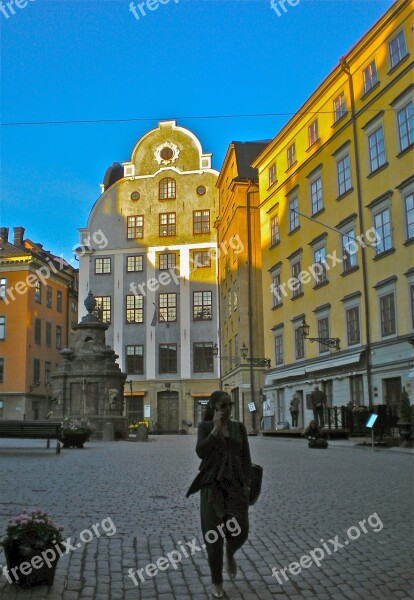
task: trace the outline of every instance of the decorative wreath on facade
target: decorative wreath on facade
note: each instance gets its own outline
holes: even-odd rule
[[[154,153],[154,156],[158,164],[167,165],[176,161],[180,153],[180,151],[177,145],[171,142],[167,141],[157,147]]]

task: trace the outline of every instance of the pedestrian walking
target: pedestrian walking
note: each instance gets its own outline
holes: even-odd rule
[[[313,391],[310,396],[311,400],[312,407],[314,419],[322,429],[324,426],[324,410],[327,403],[327,398],[325,393],[321,390],[319,390],[319,386],[315,383]]]
[[[234,556],[248,538],[249,527],[248,514],[251,473],[251,459],[246,429],[243,424],[231,419],[232,403],[231,398],[225,391],[219,390],[211,394],[203,422],[199,424],[196,452],[201,460],[200,471],[187,492],[187,497],[200,490],[201,526],[204,538],[209,531],[218,529],[230,519],[236,520],[240,531],[236,537],[225,529],[227,571],[230,579],[235,579],[237,572],[237,566]],[[223,575],[224,539],[220,534],[215,542],[206,544],[212,583],[212,598],[223,598]]]
[[[300,398],[297,392],[295,392],[291,400],[289,409],[290,411],[292,423],[292,428],[296,427],[297,429],[298,425],[299,407],[300,402]]]

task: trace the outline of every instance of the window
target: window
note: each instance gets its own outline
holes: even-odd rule
[[[144,215],[137,215],[133,216],[127,216],[127,239],[140,239],[144,237]]]
[[[311,211],[313,215],[323,209],[322,183],[322,179],[320,175],[319,177],[314,180],[310,183],[311,201]]]
[[[138,272],[143,271],[143,255],[134,255],[130,256],[127,256],[127,272]]]
[[[304,339],[301,333],[300,327],[296,327],[294,331],[295,343],[295,356],[296,360],[304,358]]]
[[[385,164],[386,160],[385,155],[385,149],[383,128],[382,125],[372,133],[368,136],[369,155],[370,167],[370,172],[376,171],[380,167]]]
[[[363,375],[356,375],[349,378],[350,384],[350,396],[352,404],[357,405],[364,405],[363,380]]]
[[[177,373],[177,344],[159,344],[159,373]]]
[[[327,316],[317,320],[318,337],[321,338],[328,338],[329,336],[329,321]],[[319,342],[319,353],[321,354],[322,353],[329,352],[329,347],[325,344]]]
[[[173,199],[177,198],[176,197],[176,183],[174,179],[170,178],[165,178],[160,181],[159,186],[159,200]]]
[[[35,302],[37,303],[41,303],[42,289],[40,280],[37,280],[35,284]]]
[[[7,279],[5,278],[0,278],[0,298],[3,299],[4,299],[6,295],[7,283]]]
[[[315,285],[318,285],[327,281],[326,256],[326,246],[321,246],[321,247],[314,249],[314,256],[313,254],[314,261],[314,265],[319,265],[318,273],[315,272],[314,279],[315,277]]]
[[[141,345],[126,345],[126,370],[128,374],[144,374],[144,347]]]
[[[397,113],[398,128],[399,136],[400,150],[403,151],[414,143],[414,114],[413,101],[410,101],[407,105],[400,109]]]
[[[348,271],[357,266],[357,255],[358,247],[355,238],[356,232],[354,226],[346,231],[342,235],[342,244],[343,270],[344,272]]]
[[[199,210],[197,211],[193,211],[193,234],[210,233],[210,210]]]
[[[227,317],[227,296],[225,295],[223,296],[222,309],[222,318],[223,322],[225,322]]]
[[[110,274],[111,272],[111,259],[112,258],[109,257],[105,258],[96,258],[95,261],[95,274]]]
[[[270,221],[270,233],[271,241],[270,245],[272,246],[276,244],[280,241],[279,228],[279,215],[277,214],[271,218]]]
[[[269,168],[268,174],[269,186],[270,188],[275,182],[276,184],[276,163],[273,163]]]
[[[193,343],[193,372],[214,372],[214,366],[213,343],[211,342],[205,342],[201,343]]]
[[[352,188],[351,181],[350,158],[348,153],[337,161],[337,170],[338,192],[339,197],[345,193]]]
[[[62,347],[62,327],[57,325],[56,328],[56,349],[59,349],[59,351]]]
[[[51,370],[52,364],[51,366],[51,362],[45,361],[45,384],[50,383]]]
[[[51,347],[52,343],[52,323],[50,322],[46,322],[46,329],[45,342],[47,347]]]
[[[174,269],[176,266],[176,254],[174,253],[161,253],[163,254],[159,254],[159,269],[162,270]]]
[[[378,81],[377,69],[376,68],[375,59],[363,70],[363,92],[364,94],[368,93]]]
[[[197,268],[210,267],[211,265],[211,255],[209,250],[203,250],[199,251],[194,251],[193,254],[193,264],[195,269]]]
[[[76,313],[77,309],[77,305],[76,301],[72,301],[71,304],[71,311],[74,313]]]
[[[230,289],[229,291],[227,303],[228,312],[227,313],[229,318],[231,317],[232,311],[232,295]]]
[[[279,306],[283,304],[280,286],[281,286],[281,274],[280,270],[279,270],[272,273],[272,282],[271,286],[272,296],[272,307],[274,308]]]
[[[299,278],[299,275],[301,271],[301,261],[299,260],[291,264],[292,279],[293,277],[295,280],[293,287],[292,293],[292,297],[294,298],[302,294],[302,284]]]
[[[4,340],[6,336],[6,317],[4,316],[0,316],[0,340]]]
[[[235,334],[234,339],[234,346],[235,364],[238,365],[239,365],[239,343],[238,334]]]
[[[402,29],[398,34],[393,37],[389,43],[389,48],[390,60],[391,68],[395,67],[406,55],[407,51],[404,32]]]
[[[346,310],[346,317],[347,339],[348,346],[360,343],[360,333],[359,310],[359,306],[355,306]]]
[[[390,217],[390,209],[386,208],[374,215],[374,227],[375,227],[377,236],[376,253],[378,255],[387,251],[392,248],[391,228]]]
[[[283,364],[284,360],[283,336],[281,332],[280,334],[276,335],[275,338],[275,365],[279,365]]]
[[[139,294],[137,295],[126,295],[126,323],[144,323],[144,302],[143,295]]]
[[[171,322],[177,320],[177,297],[176,293],[159,293],[159,314],[160,322]]]
[[[414,330],[414,285],[411,285],[410,288],[410,301],[411,319],[411,326]]]
[[[292,167],[296,162],[296,153],[295,142],[293,142],[287,149],[287,158],[288,168]]]
[[[34,321],[34,342],[37,344],[41,344],[41,319],[39,318],[35,318]]]
[[[212,291],[201,291],[199,292],[193,292],[193,320],[212,320]]]
[[[163,213],[159,215],[159,237],[176,236],[176,213]]]
[[[101,319],[105,323],[111,323],[111,296],[95,296],[96,303],[96,307],[94,313],[97,317]]]
[[[298,228],[299,226],[299,222],[298,203],[298,197],[296,196],[290,200],[289,203],[289,230],[290,232]]]
[[[52,306],[52,287],[49,285],[47,285],[46,288],[46,306],[49,308],[53,307]]]
[[[238,300],[239,290],[238,283],[236,280],[233,284],[233,309],[235,312],[238,308]]]
[[[309,146],[311,146],[318,141],[319,137],[318,136],[318,120],[316,119],[310,124],[308,128]]]
[[[61,291],[57,291],[56,301],[57,303],[57,310],[58,312],[62,312],[62,304],[63,296]]]
[[[334,122],[336,122],[344,116],[346,112],[345,100],[344,93],[342,92],[334,99],[333,103],[334,113]]]
[[[414,191],[405,196],[404,201],[406,220],[406,231],[407,239],[411,239],[414,238]]]
[[[40,359],[34,359],[33,362],[33,383],[38,385],[40,382]]]
[[[4,381],[4,358],[0,358],[0,383],[3,383]]]
[[[396,327],[395,304],[394,293],[392,292],[387,294],[380,297],[380,306],[381,328],[381,332],[382,338],[396,333]]]

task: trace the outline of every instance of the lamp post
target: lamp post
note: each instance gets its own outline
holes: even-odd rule
[[[244,342],[243,344],[240,351],[240,352],[243,359],[256,366],[267,367],[265,368],[270,369],[271,363],[271,359],[267,358],[260,358],[248,357],[248,349],[245,344]]]
[[[332,338],[328,337],[324,338],[320,337],[309,337],[310,327],[306,322],[304,317],[302,323],[299,327],[300,332],[303,339],[306,339],[312,343],[314,342],[318,342],[331,348],[335,348],[337,352],[340,351],[340,338]]]

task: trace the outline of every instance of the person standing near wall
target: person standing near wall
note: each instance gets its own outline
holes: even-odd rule
[[[292,423],[292,428],[298,427],[298,420],[299,412],[300,398],[297,392],[295,392],[291,400],[289,409],[290,411]]]

